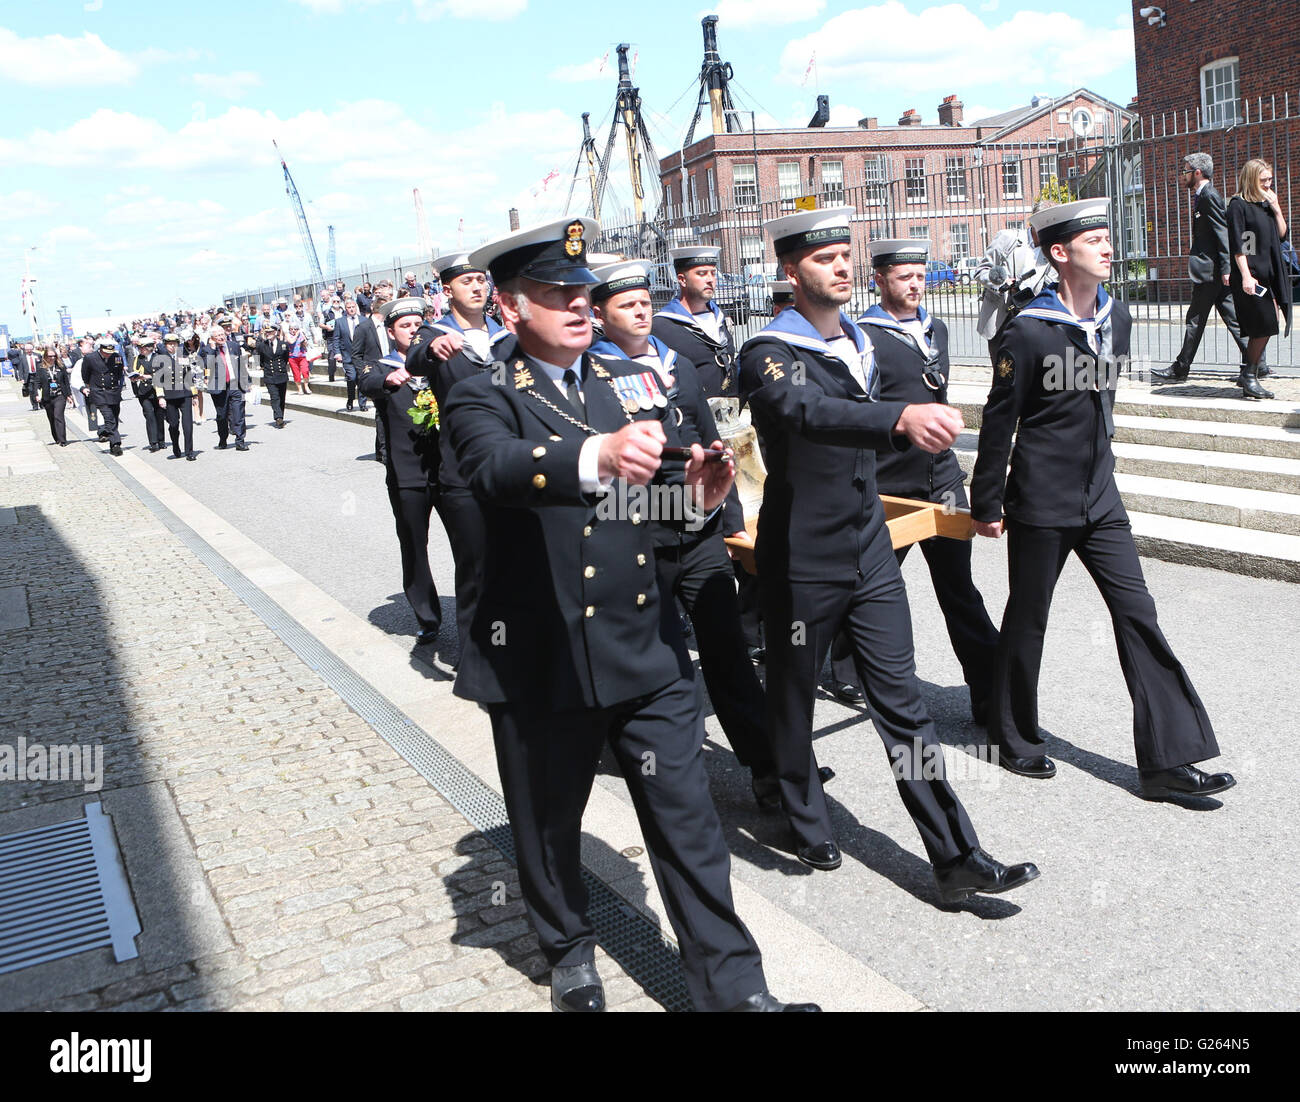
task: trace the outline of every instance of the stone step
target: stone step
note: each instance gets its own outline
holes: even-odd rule
[[[1300,583],[1300,536],[1261,531],[1174,517],[1137,512],[1129,513],[1137,548],[1142,555],[1172,562],[1214,568],[1245,575]]]
[[[293,393],[286,395],[286,409],[298,412],[356,422],[373,424],[374,420],[373,404],[364,413],[355,409],[350,412],[345,410],[346,395],[339,396],[319,391],[313,381],[313,393],[309,395],[300,395]],[[263,407],[270,409],[264,398]]]
[[[1178,396],[1122,385],[1116,397],[1116,416],[1143,417],[1184,421],[1201,421],[1235,425],[1255,425],[1283,429],[1300,429],[1300,405],[1292,401],[1274,400],[1249,401],[1236,397],[1217,396],[1225,393],[1240,394],[1235,388],[1187,388],[1205,391],[1205,396]],[[967,425],[978,427],[989,388],[988,382],[954,382],[949,389],[949,402],[961,409]]]
[[[1212,452],[1300,459],[1300,430],[1262,425],[1117,415],[1115,441],[1119,443],[1140,444]]]
[[[1118,473],[1289,494],[1300,494],[1300,459],[1116,442],[1112,444]]]

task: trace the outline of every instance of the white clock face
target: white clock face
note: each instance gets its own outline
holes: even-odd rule
[[[1087,108],[1079,107],[1072,112],[1071,119],[1071,128],[1077,136],[1084,136],[1092,132],[1094,122],[1093,115]]]

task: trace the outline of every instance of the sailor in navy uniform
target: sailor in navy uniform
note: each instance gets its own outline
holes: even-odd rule
[[[747,653],[738,604],[732,564],[723,537],[745,532],[744,515],[734,485],[720,513],[696,532],[662,524],[654,524],[655,562],[663,588],[681,601],[692,622],[701,669],[716,716],[740,763],[752,771],[751,786],[762,807],[779,808],[778,785],[765,727],[763,690]],[[711,447],[720,437],[694,365],[651,335],[650,262],[630,259],[593,270],[600,282],[591,289],[593,311],[605,335],[590,348],[594,357],[612,357],[617,365],[630,359],[651,374],[625,375],[626,399],[648,409],[661,389],[676,414],[682,440]]]
[[[198,394],[198,380],[195,373],[193,359],[179,356],[180,336],[174,330],[163,337],[164,350],[152,356],[149,365],[156,396],[165,406],[165,415],[172,446],[172,458],[177,459],[183,456],[189,461],[197,460],[193,445],[193,397]],[[185,449],[183,454],[180,441],[182,431]]]
[[[406,366],[412,375],[426,378],[441,409],[454,383],[488,369],[513,349],[514,336],[484,313],[490,291],[486,272],[472,263],[468,254],[463,252],[440,257],[433,263],[451,303],[451,310],[440,319],[425,323],[414,337]],[[485,550],[485,532],[481,507],[470,491],[458,463],[448,433],[439,432],[440,459],[438,509],[454,558],[459,650],[463,652],[477,602]]]
[[[1143,796],[1150,799],[1219,793],[1236,783],[1229,773],[1207,775],[1192,764],[1220,754],[1206,710],[1159,627],[1153,599],[1146,588],[1129,521],[1114,479],[1114,386],[1130,351],[1131,316],[1101,285],[1110,275],[1109,200],[1104,197],[1065,204],[1033,214],[1029,223],[1059,277],[1007,324],[984,413],[971,492],[973,517],[979,534],[996,538],[1007,530],[1010,592],[1003,620],[987,730],[1004,768],[1026,777],[1049,778],[1056,773],[1038,726],[1037,693],[1042,650],[1052,594],[1067,557],[1073,551],[1091,575],[1111,613],[1122,670],[1134,704],[1134,743]]]
[[[637,492],[653,479],[663,480],[683,524],[705,516],[723,503],[735,474],[730,461],[706,462],[697,443],[684,470],[663,471],[662,448],[679,444],[676,421],[658,384],[650,408],[643,410],[621,378],[642,375],[642,366],[588,354],[591,333],[585,241],[599,230],[591,219],[574,219],[519,232],[475,251],[470,261],[489,270],[499,290],[503,317],[519,341],[502,381],[488,371],[457,382],[442,409],[462,470],[483,506],[487,533],[482,592],[454,692],[487,705],[527,911],[552,970],[552,1003],[557,1010],[603,1010],[603,989],[594,966],[595,938],[581,878],[581,819],[606,741],[622,766],[681,955],[686,983],[697,1009],[786,1010],[767,991],[758,948],[734,910],[729,883],[729,857],[702,763],[702,702],[670,599],[657,584],[649,510]]]
[[[131,387],[141,406],[148,439],[148,451],[152,453],[163,449],[166,445],[165,407],[155,392],[150,361],[156,351],[157,339],[151,334],[147,334],[138,341],[139,350],[130,375]]]
[[[742,348],[740,382],[764,445],[768,470],[756,542],[756,562],[767,641],[767,695],[771,738],[781,780],[782,803],[792,825],[798,859],[812,868],[830,870],[842,864],[811,743],[816,679],[835,633],[847,630],[875,727],[885,745],[904,804],[920,832],[944,902],[1014,888],[1039,875],[1033,864],[1001,865],[980,848],[975,830],[945,775],[942,751],[915,677],[911,620],[906,593],[876,488],[876,451],[901,452],[915,446],[934,454],[949,448],[963,426],[960,413],[944,404],[878,400],[879,381],[871,341],[840,309],[852,295],[850,207],[796,213],[767,223],[778,261],[795,290],[796,301]]]
[[[871,337],[880,384],[880,400],[914,403],[946,403],[949,372],[947,327],[943,321],[930,315],[922,305],[929,240],[873,240],[869,246],[881,299],[857,321]],[[972,719],[982,726],[986,720],[998,635],[971,575],[971,542],[935,537],[920,543],[952,646],[969,690]],[[968,509],[964,474],[951,448],[932,455],[919,449],[878,453],[876,476],[879,493],[941,503],[951,509]],[[901,566],[911,545],[896,551]]]
[[[424,300],[410,297],[394,300],[380,307],[387,332],[389,351],[377,360],[364,363],[358,378],[358,389],[375,403],[376,418],[383,422],[387,446],[385,458],[387,486],[401,551],[403,590],[419,625],[416,645],[435,644],[441,625],[441,606],[428,559],[429,520],[438,498],[438,431],[417,426],[410,416],[420,391],[428,389],[422,376],[412,376],[405,366],[411,343],[423,320]]]
[[[679,294],[654,316],[652,333],[660,341],[695,365],[706,398],[737,396],[734,340],[727,318],[713,300],[716,287],[717,269],[720,247],[698,246],[675,247],[670,251],[679,286]]]
[[[110,444],[110,455],[119,456],[123,455],[119,427],[121,393],[126,381],[122,364],[112,337],[104,335],[95,342],[95,349],[81,360],[81,376],[87,395],[88,404],[98,409],[100,424],[99,437]]]

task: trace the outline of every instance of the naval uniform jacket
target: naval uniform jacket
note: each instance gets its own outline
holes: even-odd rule
[[[192,358],[163,352],[152,355],[149,365],[152,376],[152,386],[159,397],[166,399],[182,399],[196,394],[198,385]]]
[[[693,674],[672,600],[660,597],[649,517],[636,488],[629,488],[625,507],[613,507],[606,494],[583,492],[579,477],[579,453],[592,434],[616,432],[633,420],[661,420],[669,447],[681,445],[670,406],[627,412],[613,386],[621,375],[640,375],[642,365],[583,357],[585,423],[538,363],[520,352],[508,360],[505,385],[499,385],[488,371],[456,382],[442,409],[460,466],[483,509],[487,537],[481,591],[474,620],[460,663],[454,693],[468,699],[548,711],[601,708],[633,700]],[[655,478],[673,482],[672,474],[662,471]]]
[[[730,326],[725,315],[714,302],[708,304],[717,321],[722,340],[717,340],[704,330],[679,298],[674,298],[652,319],[652,335],[696,367],[705,398],[737,396],[736,350]]]
[[[658,357],[663,368],[675,380],[671,386],[664,383],[661,375],[656,378],[672,407],[680,412],[677,422],[684,447],[698,441],[705,450],[720,437],[712,411],[705,396],[696,366],[685,356],[677,353],[651,334],[649,338],[652,352]],[[745,516],[734,484],[721,509],[701,528],[693,532],[674,527],[656,525],[656,546],[675,546],[699,542],[719,533],[726,536],[745,531]],[[603,360],[612,357],[615,362],[626,360],[626,355],[614,342],[601,338],[592,345],[591,353]]]
[[[489,370],[494,363],[501,363],[515,353],[515,336],[490,318],[486,318],[491,357],[486,360],[480,358],[467,341],[449,360],[441,360],[431,351],[431,343],[443,334],[464,332],[449,314],[436,322],[423,324],[414,337],[406,364],[409,374],[426,377],[441,413],[452,387],[461,380]],[[442,489],[468,492],[467,479],[461,471],[449,432],[439,431],[439,482]]]
[[[254,348],[260,359],[263,382],[288,383],[289,369],[288,363],[290,344],[278,335],[268,339],[258,339]]]
[[[971,486],[972,516],[976,521],[994,523],[1004,518],[1039,527],[1079,527],[1122,505],[1114,478],[1114,457],[1111,448],[1116,378],[1114,360],[1129,355],[1131,318],[1126,308],[1099,288],[1096,322],[1101,357],[1092,350],[1085,329],[1061,302],[1052,283],[1008,324],[994,370],[993,382],[983,413],[978,454]]]
[[[83,384],[89,391],[89,401],[97,406],[121,404],[121,392],[125,384],[125,376],[123,367],[119,358],[114,355],[112,364],[106,362],[101,352],[97,349],[85,355],[81,362],[81,373]]]
[[[395,347],[376,363],[366,365],[358,379],[358,389],[375,403],[377,418],[383,422],[388,446],[385,457],[388,485],[402,489],[415,489],[436,485],[439,480],[439,430],[432,426],[426,431],[419,429],[410,418],[409,412],[414,406],[417,393],[424,381],[417,376],[395,388],[385,382],[387,375],[407,365],[402,355]]]
[[[864,388],[797,309],[790,306],[741,348],[739,382],[764,448],[767,475],[759,519],[756,552],[760,585],[767,579],[795,582],[849,581],[867,573],[868,557],[878,527],[886,523],[876,484],[876,452],[904,451],[912,447],[906,437],[893,432],[906,402],[881,400]],[[854,343],[869,390],[879,391],[871,340],[842,312],[840,328]]]
[[[948,333],[945,323],[919,307],[917,315],[922,325],[929,350],[923,350],[917,343],[911,330],[896,320],[878,304],[870,308],[857,322],[871,338],[880,382],[879,399],[907,404],[946,403],[949,376]],[[882,452],[877,455],[876,480],[880,494],[935,501],[964,484],[964,474],[952,449],[933,455],[919,448],[910,448],[900,452]]]

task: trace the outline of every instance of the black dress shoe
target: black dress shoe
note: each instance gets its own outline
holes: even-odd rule
[[[1056,775],[1056,765],[1045,755],[1030,757],[1013,757],[999,753],[997,757],[998,763],[1004,769],[1017,775],[1037,779],[1050,779]]]
[[[594,963],[553,968],[551,975],[551,1001],[553,1010],[560,1012],[598,1012],[606,1010],[603,987]]]
[[[821,766],[818,770],[819,779],[823,785],[827,783],[836,776],[834,769],[828,766]]]
[[[766,651],[764,647],[751,646],[753,647],[747,647],[747,653],[750,660],[756,663],[761,663],[765,662]]]
[[[192,462],[196,461],[197,457],[195,453],[191,452],[185,455],[186,460]]]
[[[731,1008],[729,1012],[820,1012],[822,1007],[813,1003],[783,1003],[778,1000],[767,991],[762,991],[747,998],[737,1005]]]
[[[275,427],[278,429],[282,429],[285,425],[285,421],[281,418],[275,421]]]
[[[855,684],[844,682],[834,683],[830,690],[832,696],[845,703],[858,704],[864,700],[864,691]]]
[[[237,451],[245,452],[250,450],[249,446],[243,441],[240,441],[236,443],[235,447]]]
[[[227,442],[225,440],[221,440],[216,447],[217,450],[226,450],[228,446]]]
[[[1150,378],[1159,382],[1184,382],[1188,377],[1190,369],[1182,367],[1179,363],[1175,362],[1166,369],[1153,369],[1150,373]]]
[[[1009,866],[1001,864],[977,846],[967,855],[944,869],[935,868],[934,873],[943,903],[957,903],[977,893],[998,894],[1018,887],[1038,877],[1040,872],[1033,863],[1022,863]]]
[[[349,412],[353,412],[354,408],[353,404],[349,403],[344,407],[344,411]]]
[[[436,643],[439,633],[439,629],[429,629],[418,632],[416,638],[416,646],[428,645]]]
[[[842,863],[842,857],[837,845],[834,841],[828,841],[809,847],[799,847],[796,852],[799,861],[809,867],[823,871],[831,871],[839,868]]]
[[[1207,796],[1221,792],[1235,786],[1235,778],[1229,773],[1208,774],[1192,765],[1183,765],[1164,770],[1140,772],[1141,796],[1148,800],[1163,800],[1175,795]]]
[[[110,447],[110,454],[117,457],[123,456],[123,450],[120,444],[112,444]]]

